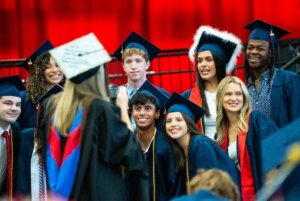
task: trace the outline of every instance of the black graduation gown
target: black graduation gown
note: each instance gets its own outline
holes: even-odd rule
[[[27,95],[27,92],[22,90],[21,95],[22,102],[21,107],[21,113],[17,121],[20,125],[21,129],[30,128],[34,128],[36,127],[37,119],[37,107]]]
[[[17,140],[16,135],[20,130],[20,126],[17,122],[11,124],[11,129],[10,136],[11,144],[12,162],[12,192],[14,195],[14,185],[15,185],[14,181],[15,167],[16,149],[18,146],[18,138]],[[5,197],[7,197],[7,174],[5,179],[4,184],[2,189],[0,189],[0,198]]]
[[[263,178],[262,173],[262,164],[261,160],[262,154],[262,149],[261,145],[263,140],[264,139],[272,134],[277,131],[277,127],[273,121],[262,113],[257,111],[252,111],[250,115],[249,124],[249,128],[247,133],[246,142],[246,146],[249,156],[252,170],[254,179],[254,181],[256,192],[262,187],[265,178]],[[239,153],[239,157],[238,157],[240,160],[240,154],[242,153],[237,152]]]
[[[121,164],[131,175],[135,175],[136,181],[133,190],[136,191],[129,194],[136,196],[128,200],[149,200],[148,174],[146,161],[140,148],[139,144],[135,138],[133,133],[128,130],[126,124],[121,121],[120,116],[120,109],[108,102],[98,99],[94,99],[87,111],[86,120],[83,130],[81,142],[80,158],[77,172],[70,199],[77,200],[103,200],[107,201],[111,200],[118,201],[116,200],[124,201],[129,195],[122,173]],[[41,108],[39,121],[37,135],[42,141],[42,153],[45,158],[47,142],[46,135],[49,130],[48,121],[48,112],[43,109],[46,103],[43,103]]]
[[[239,134],[237,137],[237,146],[238,158],[241,170],[242,179],[246,182],[249,178],[247,176],[247,172],[252,171],[254,186],[256,194],[262,186],[264,181],[262,174],[262,163],[261,159],[262,155],[262,149],[261,144],[263,140],[268,136],[272,135],[277,129],[275,123],[261,112],[257,111],[252,111],[249,118],[248,131],[246,135],[246,139],[245,142]],[[242,193],[246,188],[245,192],[249,186],[241,187]],[[244,144],[241,143],[246,143],[244,149],[239,148]],[[243,164],[241,164],[241,158],[243,158]],[[228,146],[227,144],[226,149],[226,153],[227,151]],[[250,162],[245,159],[249,158]],[[248,152],[248,156],[246,155]],[[246,165],[249,164],[250,166]]]
[[[196,135],[191,138],[189,146],[188,164],[189,168],[189,175],[190,181],[196,174],[198,169],[211,169],[213,168],[222,170],[227,172],[237,186],[240,186],[240,176],[238,171],[233,161],[229,157],[214,141],[209,138],[205,136],[200,135]],[[182,188],[179,190],[182,194],[186,194],[186,177],[185,172],[178,174],[177,180],[178,178],[178,188]]]
[[[176,176],[174,165],[173,155],[172,150],[172,146],[167,140],[161,130],[157,129],[155,139],[154,145],[155,153],[154,157],[155,163],[155,175],[156,185],[155,189],[156,193],[156,201],[165,201],[170,199],[176,195],[176,191],[174,192],[176,188],[175,184]],[[146,158],[148,165],[150,177],[150,200],[153,200],[153,142],[152,142],[146,155]]]
[[[189,173],[190,179],[196,175],[197,169],[201,168],[205,169],[209,169],[214,168],[222,170],[228,173],[236,184],[239,185],[239,173],[234,163],[228,156],[214,141],[209,138],[201,135],[197,135],[192,137],[190,142],[189,149]]]
[[[31,160],[34,144],[34,136],[35,128],[26,128],[16,133],[15,137],[16,141],[15,153],[14,174],[14,195],[21,196],[29,196],[31,193]]]

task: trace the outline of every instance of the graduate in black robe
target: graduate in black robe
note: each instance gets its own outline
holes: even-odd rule
[[[237,169],[226,153],[212,140],[200,133],[195,124],[204,113],[203,109],[176,93],[173,93],[166,105],[167,114],[165,118],[164,131],[173,144],[173,150],[175,161],[176,161],[175,166],[177,174],[177,183],[178,191],[182,194],[190,191],[186,187],[186,183],[189,184],[189,181],[195,176],[197,169],[209,169],[214,168],[222,170],[228,173],[237,185],[239,186],[239,175]]]
[[[9,200],[13,199],[14,174],[14,170],[15,152],[19,142],[16,136],[20,128],[18,123],[16,121],[19,116],[21,112],[21,96],[20,92],[24,90],[25,88],[22,82],[18,76],[8,76],[0,78],[0,135],[0,173],[0,199],[5,196]]]
[[[150,82],[146,81],[144,83],[130,101],[130,110],[133,118],[136,124],[136,135],[146,158],[150,175],[150,200],[162,201],[171,199],[172,197],[176,196],[175,177],[174,161],[172,153],[172,149],[171,145],[167,140],[160,129],[161,120],[163,115],[163,111],[164,105],[168,99],[161,90],[150,83]]]
[[[107,84],[107,76],[104,64],[112,60],[101,44],[92,33],[81,38],[51,51],[51,54],[60,65],[67,79],[63,92],[51,97],[49,101],[42,104],[38,122],[36,137],[37,137],[39,158],[45,168],[47,181],[48,195],[55,198],[59,197],[68,200],[149,200],[148,187],[148,174],[146,162],[136,139],[131,131],[131,126],[128,114],[128,98],[125,87],[120,87],[116,100],[116,106],[110,102]],[[125,171],[135,177],[132,192],[128,191],[124,177]],[[72,61],[67,59],[60,54],[67,51],[67,56],[72,57]],[[78,56],[78,51],[83,53],[93,52],[84,56]],[[94,44],[87,49],[85,43]],[[74,73],[74,69],[79,70]]]
[[[36,128],[38,108],[39,99],[50,89],[57,84],[63,85],[64,79],[63,73],[55,60],[51,56],[48,51],[54,47],[48,39],[39,47],[24,61],[23,66],[29,73],[29,76],[26,82],[27,90],[22,93],[22,111],[18,121],[22,129],[29,128]]]
[[[277,128],[274,122],[259,111],[252,111],[251,99],[247,89],[243,82],[238,78],[233,76],[224,78],[219,85],[217,92],[217,123],[218,121],[217,128],[218,133],[217,136],[217,142],[236,164],[240,171],[241,177],[241,194],[242,200],[255,200],[256,194],[263,184],[263,178],[261,175],[262,166],[261,161],[261,143],[263,139],[275,132]]]

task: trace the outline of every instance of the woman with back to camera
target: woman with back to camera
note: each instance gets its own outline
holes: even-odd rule
[[[148,200],[148,174],[145,161],[139,145],[131,131],[131,126],[128,114],[128,96],[124,87],[120,87],[116,100],[116,106],[111,103],[109,99],[107,76],[104,64],[112,59],[92,33],[86,36],[59,47],[51,51],[51,55],[60,63],[67,79],[65,84],[64,91],[51,97],[49,101],[42,104],[41,111],[39,118],[36,137],[37,137],[39,160],[45,167],[48,195],[67,200]],[[72,44],[86,52],[95,52],[95,54],[84,57],[79,57],[72,51],[68,55],[78,59],[77,63],[59,56],[61,52],[68,51]],[[134,177],[135,183],[131,184],[135,192],[129,192],[124,177],[124,171]],[[92,40],[95,46],[85,49],[86,40]],[[100,49],[102,51],[93,51],[94,48]],[[81,63],[89,63],[87,65]]]

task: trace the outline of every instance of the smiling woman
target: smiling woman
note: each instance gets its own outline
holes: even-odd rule
[[[209,169],[214,168],[226,171],[238,185],[239,183],[239,177],[238,172],[233,162],[229,158],[214,141],[200,134],[200,132],[195,124],[204,113],[203,109],[176,93],[173,93],[166,105],[166,111],[167,109],[164,125],[164,132],[173,146],[173,154],[175,162],[175,166],[174,168],[178,174],[178,180],[180,184],[176,187],[178,192],[183,193],[188,193],[190,189],[185,189],[185,184],[189,184],[190,179],[196,175],[196,172],[198,168]]]
[[[239,78],[232,76],[230,76],[223,79],[218,86],[216,98],[217,98],[217,120],[216,118],[217,126],[217,139],[216,141],[235,163],[241,174],[241,190],[242,200],[254,200],[257,192],[263,184],[263,179],[260,174],[261,170],[261,158],[260,148],[261,140],[278,129],[270,118],[266,117],[263,113],[256,111],[252,111],[252,107],[250,97],[247,89],[244,83]]]
[[[35,128],[36,124],[37,109],[38,101],[50,88],[57,84],[63,84],[64,78],[63,74],[60,68],[53,58],[52,58],[48,52],[44,52],[34,61],[32,70],[30,72],[29,77],[27,81],[27,93],[23,95],[22,100],[23,104],[22,105],[22,112],[18,121],[20,124],[22,129],[25,128]]]

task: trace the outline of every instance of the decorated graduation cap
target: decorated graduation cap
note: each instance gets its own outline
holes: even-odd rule
[[[295,144],[289,152],[286,160],[283,166],[277,170],[277,174],[274,175],[268,185],[264,186],[261,190],[257,196],[257,201],[276,200],[298,200],[300,196],[300,185],[299,181],[300,175],[300,144]]]
[[[204,25],[206,26],[200,26],[196,32],[194,38],[194,42],[191,47],[189,51],[189,57],[192,62],[194,62],[194,57],[197,52],[210,51],[216,55],[221,58],[222,62],[226,64],[226,73],[230,73],[234,68],[236,62],[236,58],[240,53],[242,49],[241,41],[238,37],[231,33],[225,31],[221,31],[217,29]]]
[[[200,107],[182,96],[179,94],[175,92],[171,95],[171,96],[166,104],[166,109],[167,113],[176,112],[180,112],[195,122],[198,122],[205,112],[205,110]]]
[[[139,49],[145,52],[148,57],[149,60],[151,61],[160,51],[160,49],[144,38],[138,34],[134,32],[132,32],[122,44],[115,52],[113,55],[119,60],[122,60],[122,55],[125,50],[132,48]]]
[[[262,174],[265,175],[271,170],[278,167],[283,164],[283,163],[290,148],[292,144],[296,142],[300,142],[300,118],[299,118],[293,122],[275,133],[269,136],[262,141]]]
[[[57,84],[56,84],[53,86],[46,92],[35,102],[34,103],[34,104],[41,103],[46,99],[50,97],[51,96],[63,91],[63,87],[61,85]]]
[[[98,71],[99,67],[108,62],[111,61],[111,57],[97,38],[94,33],[90,33],[60,46],[56,48],[51,50],[50,53],[55,60],[61,68],[66,78],[70,80],[75,83],[80,83],[85,80],[94,75]]]
[[[138,93],[140,94],[144,94],[150,96],[154,98],[156,103],[155,104],[159,109],[163,108],[168,100],[169,97],[166,95],[156,87],[149,82],[150,81],[145,81],[141,87],[139,88]]]
[[[12,96],[21,97],[21,96],[20,92],[26,89],[25,88],[25,87],[21,80],[19,76],[7,76],[9,77],[4,77],[0,78],[0,97],[5,96]]]
[[[49,40],[47,40],[26,59],[23,63],[24,68],[25,68],[28,72],[35,61],[37,57],[41,55],[41,54],[50,50],[54,48],[54,47]]]
[[[252,39],[255,40],[263,40],[269,42],[273,40],[275,40],[274,43],[278,39],[288,34],[289,32],[281,28],[275,26],[264,21],[258,19],[251,22],[245,26],[246,29],[251,30],[248,40]]]

